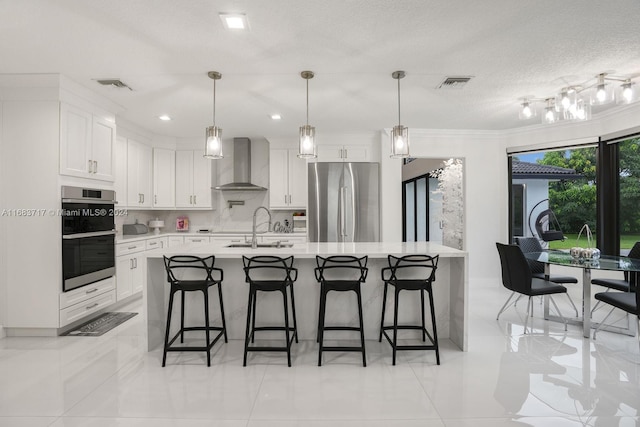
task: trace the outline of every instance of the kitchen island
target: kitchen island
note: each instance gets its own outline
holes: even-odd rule
[[[315,340],[318,320],[319,286],[315,278],[316,256],[345,255],[363,256],[368,254],[368,277],[362,288],[362,297],[366,339],[377,339],[379,334],[383,287],[380,270],[388,265],[387,255],[426,254],[440,256],[433,289],[439,340],[449,339],[465,352],[468,347],[468,265],[466,252],[428,242],[392,242],[336,243],[296,243],[291,247],[233,248],[214,243],[207,245],[184,245],[147,252],[147,278],[143,299],[149,351],[161,347],[163,342],[169,290],[162,256],[185,255],[216,256],[215,266],[224,270],[224,280],[222,284],[225,314],[229,339],[244,339],[247,309],[248,289],[242,267],[242,256],[271,255],[296,257],[294,265],[298,270],[298,278],[294,285],[299,340]],[[340,295],[336,298],[335,292],[329,294],[327,302],[327,319],[337,322],[357,322],[355,295]],[[260,294],[256,325],[266,322],[281,323],[283,318],[282,298],[279,293]],[[402,312],[399,317],[399,323],[416,322],[420,314],[419,300],[414,292],[402,292],[400,296]],[[185,324],[203,324],[203,308],[201,295],[187,295]],[[210,308],[212,324],[220,324],[217,296],[212,296]],[[179,324],[178,310],[174,310],[173,326]],[[336,335],[336,339],[353,338],[347,334]],[[388,316],[387,323],[393,320]]]

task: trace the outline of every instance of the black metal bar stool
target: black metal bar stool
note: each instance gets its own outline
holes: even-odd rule
[[[291,347],[293,340],[298,341],[293,282],[297,280],[297,269],[293,267],[294,256],[284,258],[273,256],[263,256],[247,257],[243,256],[243,262],[246,281],[250,285],[248,303],[243,365],[246,366],[248,352],[286,352],[289,368],[291,364]],[[258,291],[265,292],[282,292],[284,312],[284,326],[255,326]],[[261,331],[285,331],[285,346],[250,346],[250,342],[255,343],[255,333]],[[293,320],[293,328],[289,323],[289,309],[291,309]],[[291,295],[291,302],[290,307],[287,295],[288,288]]]
[[[166,363],[167,352],[174,351],[204,351],[207,355],[207,366],[211,366],[211,349],[220,338],[224,335],[224,341],[227,342],[226,324],[225,320],[221,285],[223,278],[223,270],[214,267],[215,257],[211,256],[204,258],[187,255],[179,255],[168,258],[163,256],[168,281],[170,285],[170,290],[162,366],[164,367]],[[204,300],[204,326],[184,327],[185,301],[185,292],[202,292]],[[211,326],[209,319],[209,304],[208,291],[210,287],[218,284],[218,292],[221,316],[222,326]],[[171,346],[179,336],[180,342],[184,344],[184,333],[188,331],[204,331],[206,340],[204,346]],[[181,293],[180,330],[169,340],[174,295],[177,291]],[[212,341],[210,331],[219,331]],[[186,275],[194,276],[183,279],[178,278]],[[213,277],[214,271],[219,278]]]
[[[388,255],[389,267],[381,269],[381,275],[384,282],[384,288],[379,343],[384,336],[390,344],[393,350],[392,364],[396,365],[396,351],[401,350],[435,350],[437,363],[439,366],[440,362],[433,298],[432,283],[435,279],[435,273],[439,256],[417,255],[410,255],[399,257]],[[421,299],[421,325],[398,325],[398,315],[399,309],[398,304],[400,291],[419,291]],[[430,344],[402,345],[397,345],[398,330],[420,330],[422,334],[422,341],[426,343],[426,337],[430,339]],[[395,288],[393,326],[384,326],[387,292],[389,284]],[[425,328],[425,307],[424,294],[425,290],[428,294],[433,331],[433,335]],[[393,331],[393,339],[387,333],[388,329]]]
[[[360,258],[353,256],[332,256],[324,258],[316,255],[317,267],[315,271],[316,279],[321,284],[319,310],[318,333],[319,350],[318,359],[318,366],[322,366],[322,351],[334,351],[343,352],[354,351],[361,352],[364,366],[366,367],[366,359],[361,291],[361,284],[365,281],[368,270],[366,266],[369,257],[365,256]],[[330,291],[346,292],[351,291],[356,293],[359,321],[359,327],[349,326],[325,326],[326,298]],[[324,346],[324,331],[359,331],[361,343],[360,347],[348,346]]]

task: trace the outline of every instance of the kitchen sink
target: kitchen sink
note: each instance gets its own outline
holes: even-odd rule
[[[287,242],[274,241],[276,242],[262,243],[258,243],[256,248],[288,248],[293,246],[293,243]],[[242,243],[233,243],[226,246],[226,247],[231,248],[251,248],[252,246],[251,242],[246,242]]]

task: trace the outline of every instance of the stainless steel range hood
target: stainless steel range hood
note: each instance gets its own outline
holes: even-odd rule
[[[234,138],[233,143],[233,175],[234,179],[233,182],[214,187],[215,190],[226,191],[265,191],[268,189],[251,183],[251,140],[245,137],[243,138]]]

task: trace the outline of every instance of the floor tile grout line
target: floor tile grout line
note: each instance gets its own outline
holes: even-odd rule
[[[249,412],[246,427],[248,427],[252,419],[253,414],[257,404],[265,377],[266,377],[267,371],[269,367],[267,366],[264,370],[254,398],[254,401]],[[245,368],[244,365],[243,368]]]

